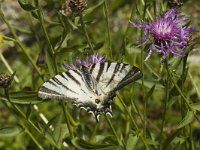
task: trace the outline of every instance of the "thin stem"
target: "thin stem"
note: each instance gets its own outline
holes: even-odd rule
[[[112,131],[117,140],[119,145],[123,145],[122,144],[113,126],[110,120],[106,114],[104,115],[106,120]],[[124,142],[122,140],[123,144],[124,146]]]
[[[45,38],[47,42],[47,45],[49,49],[47,49],[49,53],[49,54],[53,55],[54,54],[54,50],[52,45],[51,44],[50,39],[45,28],[44,21],[42,13],[42,9],[41,8],[38,0],[36,0],[37,2],[38,12],[37,10],[39,20],[40,22],[40,24],[42,28],[42,30],[44,34]]]
[[[31,63],[42,79],[42,75],[39,69],[34,62],[28,53],[23,44],[19,41],[17,41],[18,46],[20,47],[28,59],[30,63],[31,61]]]
[[[143,128],[143,132],[145,139],[146,137],[146,126],[147,124],[146,122],[147,118],[146,120],[147,116],[147,99],[145,99],[145,94],[144,79],[144,74],[141,79],[142,81],[142,95],[144,99],[144,103],[143,108],[144,108],[143,113],[143,121],[144,119]],[[144,72],[144,49],[142,49],[140,55],[141,53],[140,59],[141,71]],[[148,11],[146,3],[146,0],[145,1],[145,2],[142,0],[142,4],[144,5],[143,15],[143,19],[145,18],[146,14],[147,10]],[[141,38],[143,35],[142,30],[141,32]]]
[[[89,142],[94,142],[95,136],[96,136],[96,132],[98,128],[99,124],[96,124],[93,129],[92,133],[89,139]]]
[[[132,116],[128,110],[128,109],[124,102],[119,94],[117,94],[117,96],[125,109],[128,114],[130,118],[132,123],[137,131],[139,130],[136,123],[135,122]]]
[[[11,74],[15,73],[14,72],[11,67],[8,63],[0,51],[0,58],[10,73]],[[19,83],[19,80],[17,76],[15,74],[14,79],[17,83]]]
[[[176,88],[183,99],[185,103],[188,107],[190,110],[191,108],[189,102],[189,101],[183,94],[180,88],[179,87],[172,78],[171,76],[170,79],[170,80]]]
[[[146,8],[147,15],[148,15],[151,20],[153,20],[153,18],[151,14],[152,13],[150,13],[148,8]],[[146,3],[143,1],[145,0],[141,0],[142,3],[145,7]]]
[[[170,79],[169,77],[170,80],[176,88],[180,95],[181,95],[182,99],[190,111],[191,110],[193,109],[191,107],[189,101],[183,94],[181,90],[177,84],[170,75]],[[200,120],[197,115],[198,114],[194,114],[194,115],[198,122],[200,122]],[[169,72],[169,68],[167,66],[167,68]],[[191,101],[190,100],[190,102],[191,102]]]
[[[21,119],[20,118],[20,123],[21,121],[20,125],[25,129],[25,131],[35,143],[39,148],[39,149],[43,150],[43,148],[40,144],[31,133],[27,127],[26,128],[26,124],[25,126]],[[10,109],[8,105],[5,101],[2,101],[2,102],[8,110],[9,109]],[[11,102],[10,104],[12,105]],[[18,117],[17,114],[16,116]]]
[[[107,26],[108,39],[109,49],[111,60],[112,58],[112,54],[113,56],[112,52],[111,43],[110,28],[109,23],[108,11],[108,7],[107,0],[105,0],[104,3],[104,11],[106,19],[106,28]]]
[[[69,132],[71,138],[73,139],[74,137],[73,133],[70,123],[68,116],[71,115],[66,111],[64,102],[61,103],[61,104],[64,114],[64,115],[66,122]]]
[[[189,128],[189,137],[190,135],[189,140],[190,148],[188,149],[195,150],[193,139],[192,130],[193,132],[192,128],[192,125],[190,123]]]
[[[55,68],[53,70],[55,75],[57,72],[56,59],[54,53],[54,49],[50,41],[50,39],[47,33],[44,23],[43,15],[42,14],[42,10],[41,8],[38,0],[36,0],[36,2],[38,9],[37,14],[38,12],[38,17],[40,24],[42,28],[42,30],[44,34],[44,36],[46,40],[48,48],[47,51],[49,54],[52,60],[54,65],[51,67]]]
[[[42,146],[37,140],[34,136],[33,134],[32,136],[32,134],[28,129],[22,122],[21,125],[25,128],[25,132],[28,134],[38,147],[40,150],[44,150],[44,148]]]
[[[200,93],[199,89],[197,85],[194,81],[192,76],[190,70],[188,70],[188,74],[191,81],[195,89],[199,99],[200,99]]]
[[[125,49],[126,45],[126,37],[128,33],[130,26],[128,21],[125,32],[123,36],[122,43],[120,49],[123,49],[120,51],[122,51],[121,55],[119,59],[121,59],[122,62],[124,55],[125,57],[125,54],[126,50],[125,52],[126,47]],[[135,1],[133,1],[133,3],[131,7],[132,7],[131,10],[131,15],[129,19],[130,21],[133,17],[134,13]]]
[[[38,73],[40,76],[41,78],[41,74],[39,70],[39,69],[34,62],[31,57],[28,53],[24,46],[20,41],[17,36],[14,30],[10,24],[7,19],[4,15],[3,11],[2,11],[0,7],[0,15],[3,20],[6,24],[11,33],[15,39],[17,44],[18,44],[22,51],[25,55],[29,61]]]
[[[138,133],[140,132],[138,127],[133,118],[132,114],[129,112],[127,107],[123,101],[119,94],[117,94],[117,96],[122,104],[124,108],[129,116],[131,120],[131,121],[135,128]],[[140,135],[139,135],[141,139],[147,150],[149,149],[149,148],[145,140],[145,139],[142,134]]]
[[[80,13],[80,19],[81,23],[85,36],[90,48],[92,51],[93,52],[94,52],[94,48],[93,47],[90,39],[88,35],[88,33],[86,29],[86,28],[83,17],[82,13]]]
[[[167,82],[166,86],[165,93],[166,96],[164,97],[166,97],[164,101],[164,110],[162,118],[162,122],[161,127],[160,136],[159,136],[161,140],[162,138],[162,137],[165,121],[166,117],[166,113],[168,105],[169,97],[169,87],[170,81],[169,83],[170,80],[169,79],[170,77],[169,70],[166,68],[167,72]],[[168,66],[168,64],[165,64],[165,67],[169,67]]]
[[[16,111],[20,114],[23,119],[26,119],[29,124],[41,135],[43,135],[41,131],[40,133],[40,130],[28,119],[27,119],[25,114],[13,103],[12,102],[9,96],[8,90],[6,88],[5,90],[5,94],[8,101]],[[40,143],[39,145],[39,143],[29,131],[28,133],[28,130],[23,124],[23,127],[27,129],[27,130],[26,130],[28,134],[33,140],[40,149],[43,149],[41,145]]]
[[[135,108],[142,122],[144,122],[144,121],[141,111],[139,111],[139,109],[136,103],[136,101],[132,100],[131,99],[132,105],[134,105]]]

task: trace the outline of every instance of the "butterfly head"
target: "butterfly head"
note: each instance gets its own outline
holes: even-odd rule
[[[94,109],[92,109],[88,112],[91,112],[95,117],[98,122],[99,120],[99,116],[102,114],[110,114],[108,115],[112,116],[112,108],[111,110],[112,99],[106,96],[103,96],[102,95],[94,97],[92,101],[93,101]]]

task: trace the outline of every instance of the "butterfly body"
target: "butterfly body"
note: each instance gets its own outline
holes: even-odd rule
[[[115,92],[131,82],[135,81],[142,77],[142,73],[139,68],[125,64],[121,63],[116,63],[107,62],[103,63],[94,64],[88,67],[82,65],[81,68],[76,70],[69,70],[55,76],[44,83],[39,89],[38,96],[44,99],[51,98],[56,99],[71,100],[77,107],[82,108],[86,110],[94,115],[97,121],[99,120],[99,116],[103,113],[112,115],[111,105],[112,101],[115,96]]]

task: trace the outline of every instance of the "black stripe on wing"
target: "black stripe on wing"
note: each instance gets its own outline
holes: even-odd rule
[[[122,63],[108,62],[104,62],[106,63],[95,64],[91,66],[89,70],[91,75],[96,79],[97,83],[102,89],[105,93],[111,91],[115,91],[134,81],[135,81],[142,77],[142,73],[139,68],[126,64]]]
[[[96,82],[94,78],[89,71],[87,67],[83,66],[81,67],[82,75],[83,75],[82,78],[87,88],[91,91],[96,92],[97,91],[96,86],[97,83]]]
[[[123,79],[122,77],[122,79],[117,85],[114,89],[113,91],[116,91],[122,88],[130,83],[135,81],[141,78],[143,75],[140,69],[134,66],[129,70],[129,71]],[[125,67],[124,68],[125,70]]]
[[[48,88],[44,86],[41,86],[38,93],[38,96],[43,99],[54,98],[58,99],[67,98],[66,96],[60,93]]]
[[[39,92],[40,94],[45,93],[53,94],[56,95],[60,96],[64,96],[65,95],[61,95],[61,94],[57,92],[47,88],[48,87],[42,86],[41,85]]]
[[[111,77],[106,86],[107,87],[113,80],[116,74],[119,70],[121,64],[119,63],[118,62],[115,66],[115,68]]]
[[[104,69],[105,63],[101,63],[100,66],[97,77],[96,78],[97,83],[98,82],[100,78],[100,77],[102,74]]]
[[[81,85],[81,84],[75,77],[71,75],[71,73],[67,71],[68,72],[65,72],[66,75],[76,83],[76,84]]]
[[[107,66],[106,73],[111,65],[111,62],[107,62]]]
[[[63,87],[67,90],[73,93],[77,94],[79,93],[76,93],[76,92],[72,90],[68,87],[62,83],[62,80],[61,82],[58,78],[57,80],[58,75],[54,77],[51,79],[57,83],[57,84],[62,86]],[[62,74],[59,75],[61,76]],[[67,78],[62,78],[65,79]],[[64,76],[62,76],[62,77],[63,77]],[[49,82],[49,81],[48,80],[48,82]]]
[[[77,98],[79,94],[77,91],[78,91],[78,88],[80,88],[82,77],[81,73],[79,71],[75,71],[69,70],[71,71],[64,72],[53,77],[44,83],[43,84],[40,88],[38,92],[38,96],[44,99],[50,98],[61,99],[61,98],[68,99],[77,99]]]

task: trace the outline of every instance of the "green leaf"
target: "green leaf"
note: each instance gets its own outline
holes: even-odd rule
[[[55,123],[58,117],[57,115],[55,116],[48,121],[48,122],[44,127],[44,133],[45,135],[48,130],[49,129],[54,126],[51,125],[54,124],[54,121]],[[59,116],[60,116],[60,115],[59,114]],[[54,129],[54,131],[55,131],[55,130]]]
[[[161,78],[158,73],[154,70],[155,68],[149,64],[145,62],[144,63],[144,64],[150,72],[150,73],[156,77],[156,78],[160,79]],[[140,52],[140,51],[139,50],[139,52]]]
[[[148,92],[145,98],[145,101],[147,101],[149,97],[153,94],[154,88],[155,90],[156,85],[154,84],[150,90]]]
[[[15,126],[5,127],[0,129],[0,137],[12,137],[17,135],[23,131],[24,130],[21,126],[17,125]]]
[[[32,105],[30,103],[27,108],[26,114],[26,118],[29,119],[32,109]]]
[[[39,18],[37,11],[33,11],[31,12],[32,16],[36,19],[40,19]]]
[[[64,47],[66,48],[61,48],[60,51],[59,51],[55,53],[56,55],[64,53],[72,52],[79,49],[84,49],[85,47],[85,45],[73,45],[75,46]]]
[[[139,139],[138,135],[129,134],[126,145],[126,150],[133,150],[135,147]]]
[[[161,150],[166,150],[171,142],[178,136],[181,130],[182,129],[179,129],[177,130],[173,133],[168,136],[162,145],[162,146]]]
[[[42,102],[42,101],[39,97],[38,99],[37,92],[30,91],[30,92],[19,91],[17,92],[11,92],[10,91],[9,96],[11,100],[11,102],[18,104],[36,104]],[[0,100],[8,101],[7,100],[7,99],[4,95],[0,95]]]
[[[188,69],[186,69],[186,71],[182,74],[180,78],[178,79],[177,84],[179,87],[183,86],[184,83],[186,79],[188,71]],[[180,93],[176,87],[175,85],[170,91],[170,95],[175,96],[179,96],[180,94]]]
[[[25,0],[18,0],[19,3],[22,8],[27,11],[33,11],[37,9],[34,5],[30,3]]]
[[[99,3],[94,6],[89,8],[85,10],[83,14],[86,15],[87,15],[93,12],[99,7],[102,5],[103,5],[103,4],[105,0],[101,0]]]
[[[164,89],[164,86],[160,83],[159,82],[154,80],[150,81],[149,80],[145,80],[144,82],[144,86],[148,88],[152,88],[156,83],[156,85],[155,89]],[[142,84],[142,81],[140,80],[135,81],[140,84]]]
[[[200,103],[194,103],[191,105],[191,109],[192,108],[195,110],[200,111]]]
[[[76,122],[68,112],[65,112],[66,115],[70,122],[73,127],[77,127],[79,124],[80,123]]]
[[[186,115],[180,123],[178,124],[178,128],[181,128],[187,125],[192,122],[192,121],[194,117],[194,112],[192,111],[188,111]]]
[[[50,75],[50,76],[54,76],[56,74],[55,69],[54,65],[55,67],[55,64],[53,62],[53,57],[48,53],[50,52],[46,52],[45,55],[45,61],[47,65]]]
[[[116,147],[112,145],[108,144],[93,144],[83,140],[84,139],[80,139],[77,138],[73,139],[71,141],[74,146],[80,150],[107,150],[116,149]]]

